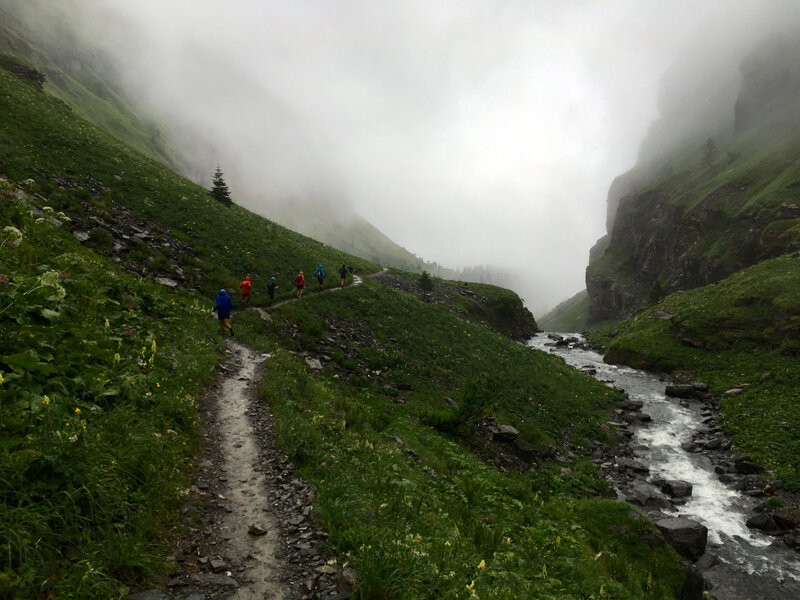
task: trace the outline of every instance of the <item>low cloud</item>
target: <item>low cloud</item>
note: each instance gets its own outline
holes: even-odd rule
[[[589,247],[605,232],[605,195],[613,177],[635,165],[642,139],[659,113],[659,84],[664,73],[681,56],[695,60],[695,84],[705,78],[707,89],[713,90],[720,55],[731,70],[753,41],[798,12],[792,1],[611,0],[606,2],[514,1],[283,1],[243,0],[227,3],[209,0],[74,0],[76,20],[92,40],[113,54],[126,83],[143,106],[182,131],[193,131],[201,143],[196,158],[198,173],[220,161],[238,201],[267,215],[290,202],[327,200],[356,210],[398,243],[426,259],[452,267],[492,263],[518,274],[513,286],[538,314],[582,288]],[[690,110],[704,86],[687,86],[686,109]]]

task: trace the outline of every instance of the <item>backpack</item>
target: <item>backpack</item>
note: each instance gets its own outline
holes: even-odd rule
[[[302,275],[298,274],[294,280],[296,285],[303,285],[304,283],[304,278]]]

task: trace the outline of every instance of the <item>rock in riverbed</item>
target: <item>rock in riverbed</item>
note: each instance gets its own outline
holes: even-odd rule
[[[705,551],[708,533],[707,527],[696,521],[682,517],[676,518],[667,518],[656,521],[655,523],[670,545],[682,556],[692,561],[696,561]]]

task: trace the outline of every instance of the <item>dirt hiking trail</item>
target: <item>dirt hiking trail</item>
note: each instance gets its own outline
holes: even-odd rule
[[[322,547],[328,535],[319,527],[313,508],[315,487],[295,477],[288,457],[275,445],[272,416],[268,406],[256,397],[257,386],[268,366],[270,355],[257,352],[232,339],[227,339],[227,359],[219,368],[222,376],[208,391],[200,408],[206,424],[205,442],[194,466],[193,481],[183,513],[183,524],[173,541],[175,570],[164,586],[167,591],[151,590],[130,594],[129,600],[344,600],[350,597],[356,574],[346,565],[339,565],[324,554]]]

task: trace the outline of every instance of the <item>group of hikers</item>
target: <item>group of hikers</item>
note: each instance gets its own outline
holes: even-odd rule
[[[220,289],[217,294],[215,306],[212,310],[212,316],[215,311],[219,320],[221,335],[228,329],[232,338],[234,334],[230,319],[234,301],[225,289]],[[241,306],[247,306],[250,300],[252,287],[251,279],[249,275],[239,284],[241,295]],[[303,271],[299,271],[293,281],[295,288],[294,293],[298,299],[302,296],[305,286],[305,277]],[[352,265],[348,266],[342,264],[338,271],[341,279],[340,286],[345,287],[348,273],[352,275],[355,271]],[[272,276],[267,283],[267,291],[269,298],[269,307],[273,303],[275,291],[278,287],[276,277]],[[320,290],[323,286],[327,275],[323,265],[319,264],[313,274],[317,279]]]

